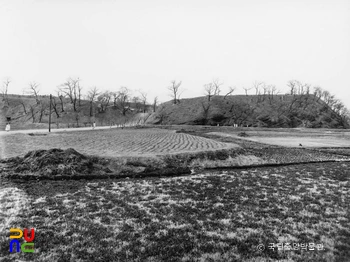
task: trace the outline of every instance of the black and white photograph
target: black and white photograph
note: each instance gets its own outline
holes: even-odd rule
[[[26,0],[0,0],[0,261],[71,262],[99,261],[107,262],[350,262],[350,0]]]

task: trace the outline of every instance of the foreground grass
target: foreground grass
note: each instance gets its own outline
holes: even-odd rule
[[[9,254],[9,235],[0,234],[0,260],[9,261],[16,259],[31,261],[278,261],[346,261],[350,256],[350,163],[344,162],[280,167],[276,168],[259,168],[235,171],[200,174],[184,177],[140,179],[82,181],[62,181],[14,182],[2,183],[2,189],[12,187],[24,193],[28,204],[8,227],[36,228],[35,254]],[[267,248],[269,243],[312,243],[324,245],[324,250],[310,250],[280,251]],[[265,244],[264,252],[257,249],[258,244]],[[6,210],[1,210],[1,215],[6,215]]]

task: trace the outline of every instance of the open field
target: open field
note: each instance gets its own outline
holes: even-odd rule
[[[250,132],[245,132],[249,137],[238,137],[237,134],[228,133],[220,132],[211,132],[207,134],[210,134],[220,136],[232,136],[238,138],[261,143],[272,145],[282,146],[287,147],[299,147],[301,143],[302,147],[350,147],[350,133],[342,134],[341,136],[332,134],[325,135],[325,134],[320,135],[310,134],[294,134],[294,135],[275,132],[271,133],[265,132],[260,132],[257,134],[250,134]]]
[[[152,129],[99,130],[56,133],[31,136],[27,134],[7,134],[1,137],[0,142],[6,145],[6,156],[23,154],[32,149],[56,147],[61,143],[63,148],[73,147],[81,153],[99,155],[89,158],[71,150],[34,151],[22,158],[14,158],[0,162],[0,233],[0,254],[0,261],[148,261],[316,261],[350,261],[350,148],[293,148],[266,144],[244,139],[238,135],[249,130],[214,127],[179,127],[176,131]],[[35,253],[9,254],[9,227],[35,228]],[[160,171],[170,167],[192,167],[196,172],[185,176],[163,177],[124,178],[117,173],[117,169],[124,168],[129,172],[142,174],[156,165]],[[70,171],[74,177],[78,167],[84,173],[87,169],[96,175],[106,169],[116,173],[112,178],[88,180],[87,173],[78,180],[41,180],[41,174],[54,176],[54,166],[60,165],[63,160],[63,173]],[[329,139],[346,136],[347,132],[324,130],[303,132],[294,130],[271,130],[270,135],[277,140],[287,134],[304,138],[328,132]],[[15,176],[18,171],[23,176],[33,176],[35,180],[27,180],[1,177],[8,170],[2,168],[11,163]],[[268,248],[271,243],[291,244],[292,250]],[[256,164],[271,164],[280,166],[261,167],[253,166],[237,169],[233,166],[247,166]],[[226,171],[207,171],[200,168],[224,167],[231,167]],[[264,138],[269,137],[268,131],[255,129]],[[308,244],[303,250],[295,244]],[[220,136],[212,132],[221,132],[229,135]]]
[[[36,135],[31,135],[23,133],[13,134],[9,133],[0,137],[2,141],[1,158],[14,157],[14,156],[23,155],[29,151],[34,150],[41,149],[60,148],[64,149],[73,148],[81,153],[91,155],[97,155],[105,157],[131,156],[135,155],[152,156],[159,154],[170,154],[188,152],[194,152],[238,147],[237,145],[220,142],[196,136],[185,134],[175,133],[175,131],[155,129],[108,129],[106,130],[95,130],[70,132],[44,133],[36,133]]]
[[[243,170],[200,174],[184,177],[124,180],[72,181],[68,183],[64,181],[46,181],[22,183],[20,181],[2,182],[2,191],[6,187],[11,198],[1,195],[1,224],[16,227],[35,227],[35,254],[8,254],[8,237],[1,235],[0,242],[0,256],[3,261],[11,261],[15,258],[29,261],[347,261],[350,256],[350,163],[329,163],[271,168],[258,168]],[[307,250],[273,250],[268,248],[270,243],[309,244],[310,243],[322,245],[312,251],[310,245]],[[257,250],[259,243],[266,248],[262,251]],[[21,207],[21,213],[14,212],[15,207]]]

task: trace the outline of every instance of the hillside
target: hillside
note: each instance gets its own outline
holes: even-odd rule
[[[68,98],[62,98],[62,102],[58,97],[53,97],[52,101],[51,120],[51,128],[60,128],[79,127],[90,126],[95,121],[97,125],[117,125],[136,124],[144,122],[144,119],[148,117],[149,113],[143,113],[135,109],[135,105],[130,104],[124,116],[120,110],[111,103],[102,110],[98,102],[94,102],[92,108],[90,102],[82,99],[75,112],[72,104]],[[33,129],[48,128],[49,118],[49,96],[41,96],[37,98],[33,96],[17,95],[8,95],[8,104],[2,99],[0,99],[0,130],[5,130],[5,126],[8,118],[11,118],[11,129],[15,130],[22,129]]]
[[[159,105],[155,113],[150,115],[151,106],[147,106],[147,112],[143,114],[139,104],[128,103],[128,110],[124,110],[111,102],[101,108],[100,102],[93,102],[92,107],[90,101],[82,100],[75,110],[69,98],[53,98],[53,104],[51,116],[52,128],[62,128],[90,126],[95,121],[97,125],[114,125],[143,124],[147,118],[147,124],[159,124],[222,125],[231,125],[258,127],[298,127],[321,128],[349,128],[349,118],[338,111],[336,107],[329,105],[321,99],[313,95],[289,95],[250,95],[214,96],[209,100],[207,96],[179,100],[176,104],[171,101]],[[0,98],[0,130],[4,130],[7,118],[11,118],[11,129],[25,129],[48,128],[49,116],[49,96],[43,96],[38,97],[18,95],[8,95],[8,104]]]
[[[349,128],[349,124],[346,117],[337,112],[329,106],[322,100],[313,95],[289,95],[276,95],[272,96],[254,95],[213,96],[209,101],[207,96],[186,99],[182,99],[176,104],[171,101],[161,104],[153,115],[146,122],[150,124],[165,124],[220,125],[227,125],[273,127],[299,127],[322,128]]]

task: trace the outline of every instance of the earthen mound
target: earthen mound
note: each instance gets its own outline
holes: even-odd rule
[[[37,150],[28,152],[24,157],[19,157],[11,158],[6,161],[7,165],[6,169],[11,173],[33,175],[41,177],[44,176],[55,176],[59,175],[68,176],[72,176],[82,174],[88,175],[97,170],[97,166],[93,165],[98,161],[92,157],[88,157],[83,155],[71,148],[64,150],[55,148],[48,150]]]

